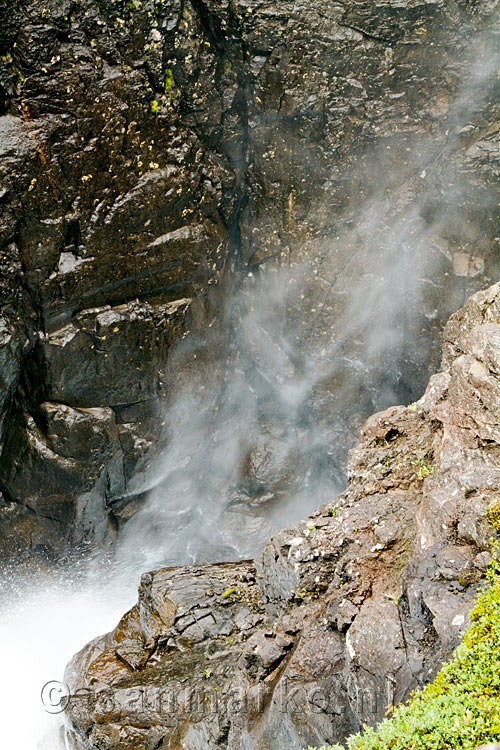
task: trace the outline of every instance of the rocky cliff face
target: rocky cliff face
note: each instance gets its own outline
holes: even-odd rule
[[[387,705],[404,700],[415,687],[427,683],[458,642],[467,625],[469,608],[489,562],[491,537],[499,525],[500,454],[500,288],[500,283],[472,297],[450,320],[444,331],[443,371],[432,377],[423,397],[413,405],[393,407],[370,418],[361,429],[359,445],[350,452],[347,490],[306,520],[275,535],[255,562],[163,569],[142,575],[138,602],[111,633],[96,639],[73,658],[66,675],[73,694],[68,707],[67,739],[74,750],[137,748],[195,748],[224,747],[241,750],[304,747],[339,741],[365,723],[372,724],[383,718]]]
[[[164,361],[171,344],[221,311],[220,279],[275,265],[291,266],[302,287],[288,310],[297,350],[311,355],[335,347],[335,367],[319,384],[313,399],[318,418],[338,425],[332,455],[343,456],[348,426],[395,398],[411,400],[423,387],[438,358],[437,330],[467,295],[498,275],[498,100],[492,62],[497,54],[495,2],[314,3],[309,2],[133,0],[0,1],[0,426],[2,436],[0,529],[7,540],[9,560],[48,555],[56,559],[81,542],[103,543],[133,513],[145,487],[142,478],[163,437],[162,408],[170,389]]]
[[[222,203],[221,171],[190,123],[181,126],[173,90],[171,108],[156,110],[155,93],[166,86],[162,54],[166,36],[173,45],[175,32],[166,28],[177,9],[149,5],[140,11],[126,4],[19,3],[1,4],[1,175],[2,309],[2,455],[3,527],[7,526],[13,554],[21,557],[39,552],[58,557],[81,540],[101,543],[111,534],[121,511],[120,498],[134,494],[136,477],[162,430],[159,404],[164,396],[166,354],[172,341],[184,334],[191,297],[207,288],[225,262],[228,235],[218,206]]]

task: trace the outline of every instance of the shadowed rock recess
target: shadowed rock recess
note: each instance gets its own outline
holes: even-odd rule
[[[433,376],[421,400],[407,407],[397,406],[370,417],[361,429],[359,445],[349,453],[347,490],[308,519],[275,535],[255,561],[163,569],[142,575],[138,602],[111,633],[92,641],[68,666],[66,676],[74,695],[67,712],[68,740],[74,750],[137,748],[199,748],[226,747],[235,750],[294,749],[337,742],[366,723],[372,725],[384,717],[387,705],[403,701],[415,687],[426,684],[455,648],[468,624],[468,613],[490,558],[491,538],[499,527],[500,449],[500,283],[476,294],[449,321],[444,332],[443,371]]]
[[[222,288],[237,286],[243,274],[282,265],[296,269],[303,290],[289,306],[295,346],[301,353],[336,350],[336,370],[318,384],[315,395],[324,422],[336,420],[337,436],[330,449],[342,464],[349,430],[374,410],[418,396],[439,360],[439,333],[445,320],[473,293],[498,277],[498,83],[493,64],[499,52],[495,1],[301,2],[253,0],[0,0],[0,541],[6,559],[62,558],[77,546],[107,542],[137,509],[150,463],[162,448],[163,412],[172,380],[182,381],[184,370],[168,372],[165,360],[172,344],[222,318]]]

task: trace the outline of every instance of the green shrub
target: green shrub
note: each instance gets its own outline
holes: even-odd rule
[[[414,694],[408,703],[393,710],[391,717],[384,719],[378,727],[350,737],[347,741],[347,750],[450,750],[454,748],[472,749],[483,743],[500,741],[500,576],[494,547],[494,557],[488,574],[489,586],[480,595],[471,614],[471,625],[451,660],[440,671],[432,684]],[[335,745],[320,750],[343,750],[340,745]]]

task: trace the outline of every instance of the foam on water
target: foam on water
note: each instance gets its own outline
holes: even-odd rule
[[[99,587],[91,579],[78,582],[68,580],[29,587],[3,598],[0,626],[0,659],[2,674],[0,682],[0,701],[2,721],[1,738],[2,747],[19,750],[63,750],[60,729],[63,721],[61,714],[52,715],[44,708],[41,695],[42,687],[51,680],[62,680],[66,664],[82,646],[97,635],[111,630],[135,598],[135,593]]]

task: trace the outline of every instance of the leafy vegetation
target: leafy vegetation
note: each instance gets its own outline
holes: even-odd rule
[[[493,556],[488,573],[489,585],[480,595],[471,614],[471,626],[450,662],[445,665],[432,683],[424,689],[414,693],[408,704],[387,711],[393,715],[386,719],[375,729],[367,728],[363,734],[354,735],[347,740],[347,750],[448,750],[459,748],[470,750],[483,743],[500,741],[500,567],[497,554],[498,542],[494,541],[493,545]],[[320,750],[343,750],[342,746],[336,745]]]
[[[496,499],[488,508],[487,513],[487,519],[489,524],[492,528],[496,530],[500,530],[500,499]]]
[[[423,457],[411,463],[416,469],[417,480],[422,480],[430,476],[434,473],[434,468],[431,464],[427,454]]]
[[[174,79],[173,72],[169,67],[166,71],[165,80],[165,93],[170,94],[172,93],[174,88],[175,88],[175,81]]]

